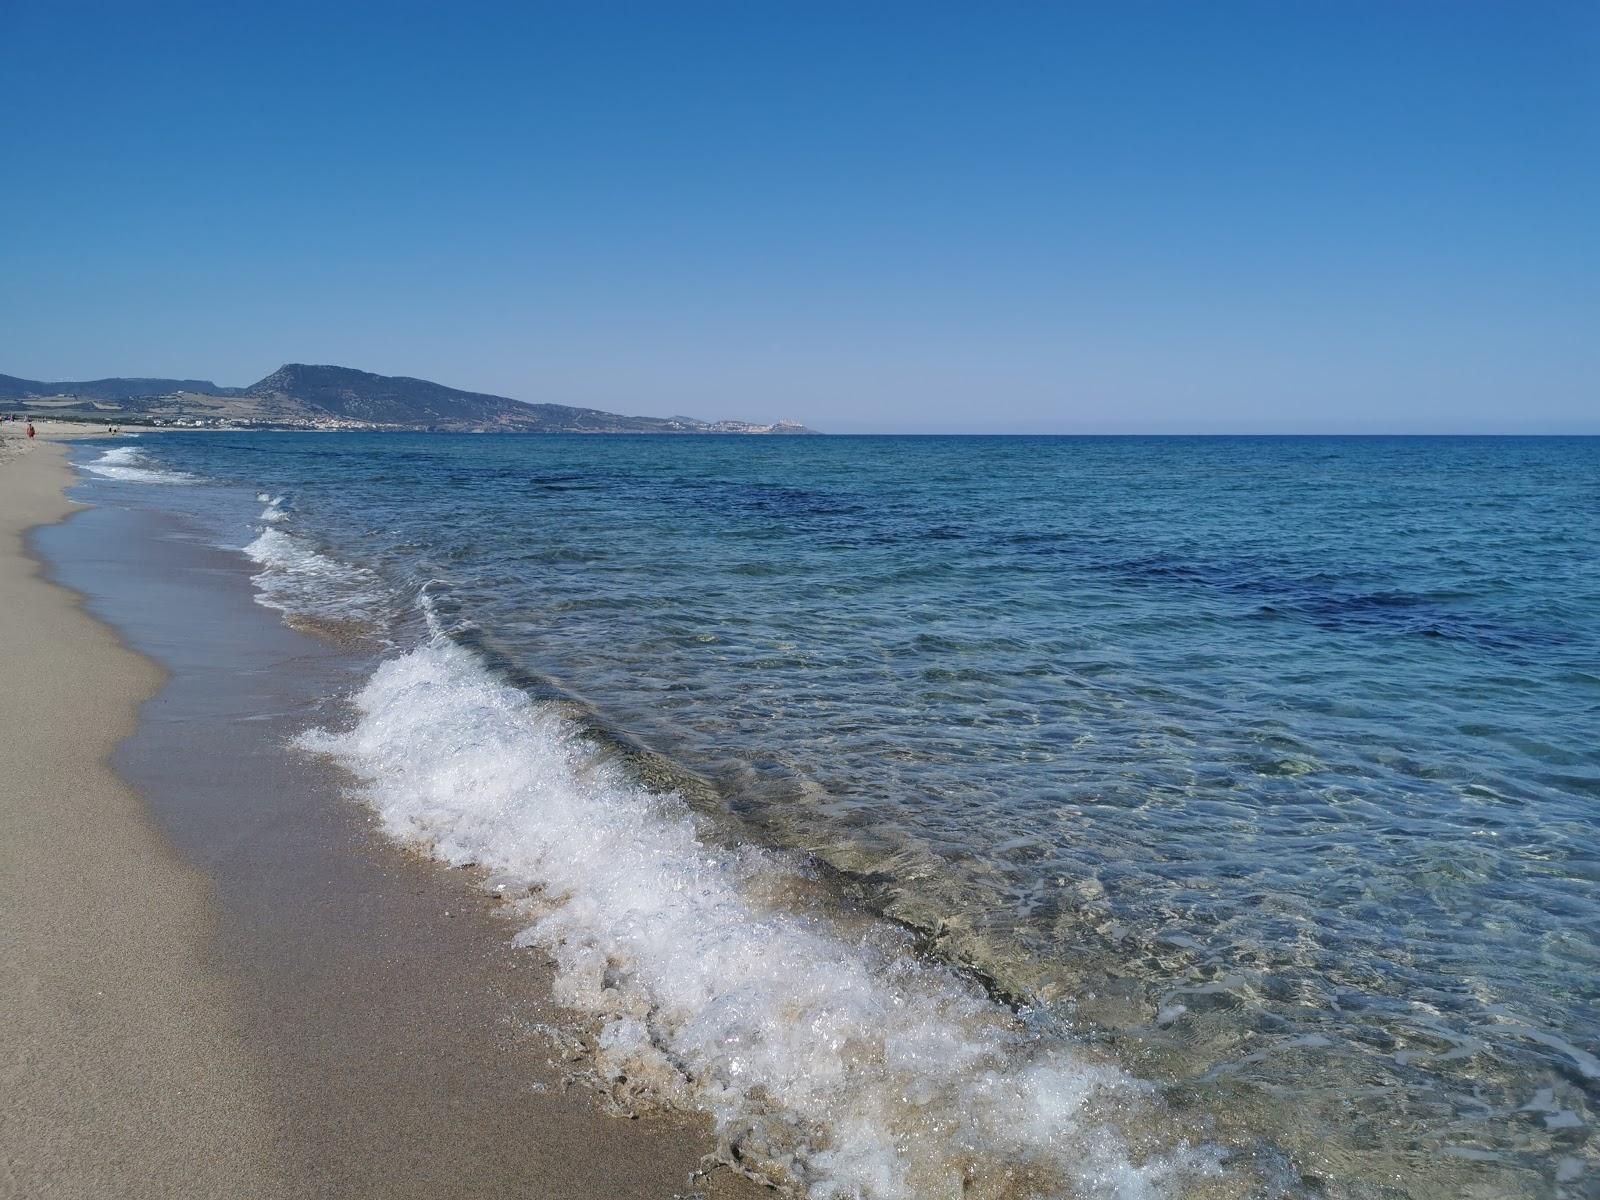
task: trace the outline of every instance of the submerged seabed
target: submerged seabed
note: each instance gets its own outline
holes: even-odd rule
[[[354,623],[390,639],[389,656],[356,700],[352,729],[306,735],[356,770],[389,831],[486,870],[560,968],[567,999],[600,1021],[594,1066],[619,1099],[706,1107],[740,1163],[826,1195],[1080,1194],[1591,1195],[1595,1189],[1596,1028],[1600,764],[1600,444],[1586,439],[639,439],[211,435],[149,439],[98,461],[106,489],[199,514],[255,561],[262,601],[309,623]]]

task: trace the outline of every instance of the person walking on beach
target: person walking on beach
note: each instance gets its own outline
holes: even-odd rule
[[[31,419],[27,424],[26,433],[27,437],[31,439],[35,437],[35,429]]]

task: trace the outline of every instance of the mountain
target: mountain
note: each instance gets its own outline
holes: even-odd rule
[[[212,381],[151,378],[111,378],[88,381],[66,382],[47,382],[0,375],[0,399],[17,399],[42,396],[72,396],[90,400],[112,401],[157,396],[181,391],[224,394],[238,389],[219,389]]]
[[[287,364],[242,392],[273,411],[309,410],[325,418],[381,425],[547,432],[688,432],[671,419],[622,416],[598,410],[551,404],[533,404],[495,395],[471,392],[412,377],[388,377],[344,367],[297,364]]]
[[[465,391],[423,379],[383,376],[346,367],[289,363],[246,388],[222,388],[207,380],[111,379],[82,382],[41,382],[0,375],[0,401],[24,400],[47,415],[99,421],[130,421],[275,428],[392,429],[488,432],[693,433],[800,434],[815,432],[793,422],[700,421],[694,418],[625,416],[596,409],[544,403],[535,404],[495,395]]]

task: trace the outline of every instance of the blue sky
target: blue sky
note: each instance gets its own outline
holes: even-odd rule
[[[1600,431],[1600,4],[1444,2],[985,4],[808,3],[187,5],[0,0],[0,371],[42,379],[166,373],[247,384],[288,360],[338,363],[517,396],[642,413],[796,418],[833,431]]]

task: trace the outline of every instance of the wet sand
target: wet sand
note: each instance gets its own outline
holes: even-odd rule
[[[360,656],[292,631],[255,603],[240,562],[155,513],[104,506],[34,535],[51,573],[85,597],[43,580],[21,533],[71,510],[59,489],[72,479],[59,447],[39,442],[0,468],[0,604],[12,618],[0,656],[6,753],[0,767],[0,867],[4,872],[3,1007],[18,1017],[0,1027],[6,1099],[1,1115],[2,1195],[511,1197],[752,1196],[756,1188],[726,1170],[690,1179],[712,1142],[705,1126],[673,1116],[626,1122],[603,1114],[589,1090],[569,1088],[544,964],[506,944],[511,931],[469,879],[381,842],[328,766],[286,751],[285,738],[312,721],[339,719],[328,697],[355,678]]]
[[[149,823],[141,799],[105,766],[110,752],[133,728],[138,704],[160,688],[162,673],[85,613],[72,594],[45,581],[23,550],[23,530],[64,517],[72,508],[60,492],[71,476],[59,446],[37,442],[0,466],[0,610],[7,614],[4,642],[0,644],[0,938],[1,1065],[5,1103],[0,1109],[0,1191],[16,1196],[169,1195],[262,1196],[283,1191],[275,1123],[264,1102],[257,1063],[237,1028],[235,987],[208,965],[204,948],[216,929],[207,879],[176,856]]]

